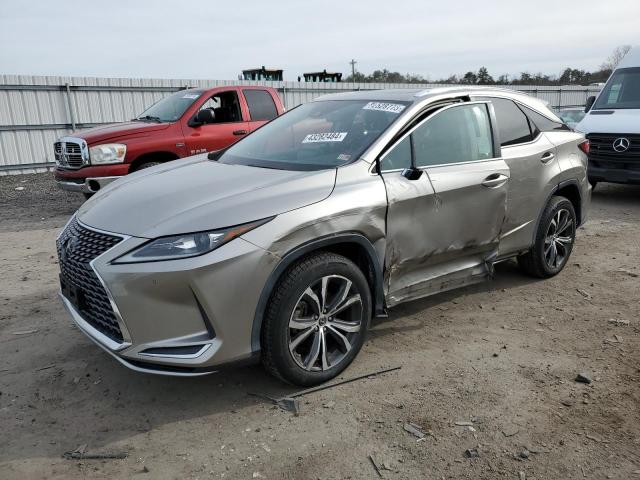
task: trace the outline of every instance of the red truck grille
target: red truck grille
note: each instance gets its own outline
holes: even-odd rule
[[[80,143],[71,141],[58,141],[54,143],[54,154],[56,162],[61,167],[66,168],[77,169],[85,165],[85,162],[82,151],[82,146]]]

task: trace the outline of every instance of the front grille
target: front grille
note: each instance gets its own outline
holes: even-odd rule
[[[83,319],[96,329],[118,343],[123,343],[123,337],[105,289],[92,268],[90,262],[120,242],[123,238],[98,232],[84,227],[74,218],[60,236],[57,242],[57,249],[61,273],[65,282],[80,290],[83,301],[76,307]]]
[[[77,169],[81,167],[85,164],[82,153],[82,147],[78,142],[68,141],[58,141],[54,143],[54,154],[56,162],[62,167]]]
[[[640,135],[636,134],[610,134],[593,133],[586,135],[590,142],[589,162],[596,167],[611,169],[640,170]],[[619,152],[614,149],[613,145],[615,141],[622,138],[629,140],[629,148],[623,152]]]

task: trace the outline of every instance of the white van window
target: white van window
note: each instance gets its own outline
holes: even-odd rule
[[[594,106],[595,109],[640,109],[640,67],[624,68],[616,70],[608,82],[599,96]]]

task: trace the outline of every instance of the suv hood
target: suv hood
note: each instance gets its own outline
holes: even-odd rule
[[[245,166],[220,164],[203,156],[197,156],[187,160],[181,160],[142,170],[122,178],[110,184],[85,203],[78,211],[79,220],[89,226],[106,231],[146,238],[224,228],[272,216],[315,203],[327,198],[335,186],[336,169],[307,172],[277,170]]]
[[[640,109],[619,109],[615,110],[595,110],[595,112],[608,112],[593,114],[594,110],[590,111],[575,128],[576,130],[586,134],[593,133],[624,134],[640,134]]]
[[[111,124],[95,127],[74,132],[71,135],[85,140],[90,146],[107,141],[115,139],[122,139],[127,136],[142,135],[153,132],[167,129],[172,124],[168,123],[155,123],[135,121]]]

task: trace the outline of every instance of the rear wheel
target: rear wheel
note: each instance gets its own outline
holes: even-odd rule
[[[362,346],[368,330],[371,316],[371,296],[368,282],[359,268],[347,258],[333,253],[323,252],[309,257],[295,264],[282,277],[275,289],[267,309],[261,335],[262,362],[268,372],[287,382],[299,385],[308,386],[324,382],[336,376],[350,364]]]
[[[577,221],[574,208],[571,202],[564,197],[554,195],[547,205],[544,211],[536,233],[535,243],[530,251],[518,258],[519,265],[527,274],[541,278],[551,277],[559,273],[565,266],[570,256],[575,239]]]

